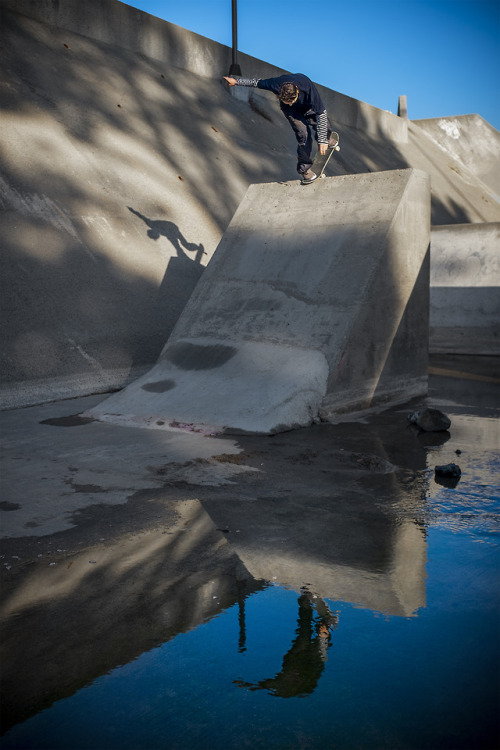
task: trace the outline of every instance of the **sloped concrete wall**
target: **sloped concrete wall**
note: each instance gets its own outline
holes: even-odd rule
[[[254,122],[243,120],[241,104],[233,101],[218,81],[205,79],[71,32],[61,31],[2,9],[0,148],[1,268],[1,308],[3,325],[1,353],[3,407],[118,388],[155,361],[250,181],[293,176],[293,159],[283,146],[283,128],[254,113]],[[256,154],[252,144],[261,135],[266,148]]]
[[[413,169],[372,174],[329,178],[305,187],[297,183],[251,185],[153,370],[88,413],[94,418],[156,428],[188,422],[207,429],[271,433],[308,425],[317,419],[331,420],[340,414],[404,400],[427,392],[430,195],[429,177]]]
[[[161,62],[204,77],[218,78],[229,71],[233,51],[228,47],[138,10],[116,0],[86,0],[82,3],[71,0],[1,0],[5,7],[49,25],[86,36],[90,38]],[[375,135],[383,133],[393,140],[407,142],[406,122],[390,113],[336,92],[329,92],[333,99],[337,122],[347,126],[368,128]],[[283,74],[284,70],[239,51],[239,61],[245,76],[264,78]]]
[[[445,151],[469,171],[478,177],[493,190],[494,194],[500,199],[500,133],[481,117],[476,114],[419,120],[413,121],[426,133]]]
[[[431,236],[430,344],[430,352],[485,355],[500,355],[500,223],[443,226],[433,228]]]

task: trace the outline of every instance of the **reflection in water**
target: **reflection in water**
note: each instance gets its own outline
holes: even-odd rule
[[[340,428],[299,432],[289,436],[290,448],[272,457],[285,488],[295,487],[289,495],[262,495],[263,471],[245,471],[242,486],[247,487],[252,499],[243,502],[231,487],[221,503],[221,488],[199,500],[177,500],[169,506],[177,520],[169,519],[165,528],[126,537],[68,557],[50,567],[39,561],[6,593],[0,614],[3,618],[3,722],[6,729],[56,701],[67,698],[106,673],[196,627],[238,603],[239,654],[256,656],[250,642],[255,632],[255,622],[250,628],[246,612],[248,594],[266,587],[268,580],[300,593],[298,629],[276,677],[263,679],[269,667],[267,662],[257,678],[244,669],[231,671],[230,682],[244,675],[248,693],[267,692],[277,696],[312,695],[323,672],[334,619],[324,601],[343,601],[397,617],[414,617],[425,604],[426,530],[417,522],[423,502],[421,485],[416,490],[399,478],[376,430],[363,429],[364,453],[345,451],[332,445],[333,438],[345,442]],[[420,446],[413,458],[414,438],[409,434],[406,448],[416,468],[426,466]],[[154,499],[167,507],[172,488],[166,486],[165,497],[144,496],[144,503]],[[303,448],[305,439],[311,452],[311,440],[316,440],[314,462]],[[284,654],[286,646],[280,641],[273,656]],[[182,478],[168,466],[165,477]],[[318,474],[325,477],[323,486],[318,483]],[[311,599],[305,588],[319,597]]]
[[[301,595],[298,600],[298,621],[296,635],[291,647],[284,657],[281,671],[274,678],[264,679],[255,684],[249,683],[242,680],[235,680],[236,685],[253,690],[265,689],[272,695],[285,698],[303,696],[313,693],[324,668],[327,657],[327,652],[331,644],[331,635],[330,630],[337,627],[338,621],[338,616],[333,614],[326,603],[318,598],[313,599],[313,595],[308,592]],[[315,607],[317,616],[313,615]]]
[[[0,616],[3,620],[3,720],[5,729],[91,683],[105,673],[190,630],[238,603],[239,621],[239,654],[255,653],[248,643],[256,626],[245,626],[246,596],[272,582],[298,592],[311,591],[320,598],[308,604],[305,592],[299,606],[299,629],[278,675],[259,684],[268,667],[256,678],[241,670],[231,673],[231,684],[237,676],[276,695],[309,694],[324,668],[322,654],[330,642],[323,628],[308,632],[322,619],[329,628],[333,623],[320,610],[322,601],[345,601],[391,616],[414,617],[425,605],[426,526],[421,523],[425,484],[403,481],[394,466],[409,462],[413,472],[425,467],[425,454],[410,432],[398,441],[397,455],[390,455],[378,430],[363,425],[363,452],[342,450],[350,437],[340,427],[291,432],[284,449],[272,453],[276,476],[267,477],[262,467],[237,463],[239,484],[205,489],[203,500],[170,499],[175,487],[184,480],[191,489],[196,482],[190,465],[165,466],[166,489],[144,494],[140,503],[156,502],[171,514],[163,527],[117,539],[78,553],[72,550],[55,558],[52,566],[37,558],[4,593]],[[264,438],[246,438],[252,451]],[[261,494],[267,480],[277,494]],[[278,652],[281,657],[286,647],[280,642]],[[199,465],[208,472],[210,462]],[[268,439],[270,453],[274,438]]]
[[[24,578],[3,595],[3,662],[4,750],[89,750],[182,750],[250,747],[254,750],[331,747],[396,750],[490,750],[498,745],[498,591],[499,447],[498,422],[453,413],[449,440],[423,447],[409,430],[395,440],[391,424],[387,451],[363,425],[364,453],[384,459],[359,473],[359,451],[342,451],[343,429],[308,431],[307,438],[316,437],[314,451],[301,443],[304,433],[277,438],[284,447],[277,469],[286,479],[277,491],[262,490],[265,470],[248,472],[240,485],[207,491],[203,500],[176,500],[176,523],[65,558],[63,566],[26,565]],[[434,480],[434,466],[456,460],[459,451],[463,478],[455,488],[443,487]],[[334,659],[327,659],[334,629]]]
[[[1,722],[3,731],[55,701],[65,698],[117,666],[129,663],[145,652],[196,627],[265,585],[251,577],[197,500],[175,503],[175,517],[171,518],[167,531],[161,528],[121,538],[117,544],[101,544],[64,558],[63,549],[51,564],[42,559],[27,567],[25,577],[13,588],[4,586],[0,615],[1,635]]]

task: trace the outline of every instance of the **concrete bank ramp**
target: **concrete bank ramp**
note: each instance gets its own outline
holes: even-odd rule
[[[418,120],[414,121],[438,146],[456,161],[455,170],[461,165],[478,178],[489,187],[496,198],[500,201],[500,133],[478,114]]]
[[[399,401],[425,392],[427,383],[430,190],[428,175],[414,169],[327,178],[305,187],[295,183],[270,183],[250,186],[159,358],[158,363],[144,376],[93,409],[88,415],[103,420],[150,427],[203,426],[207,429],[264,433],[278,432],[379,404]]]

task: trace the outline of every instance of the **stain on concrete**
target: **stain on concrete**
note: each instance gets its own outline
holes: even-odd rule
[[[55,418],[51,418],[41,421],[40,424],[64,427],[77,427],[89,424],[95,421],[93,418],[87,417],[83,417],[78,414],[63,417]]]
[[[212,345],[200,345],[187,342],[180,342],[168,347],[168,348],[162,357],[183,370],[205,370],[214,369],[222,366],[233,357],[238,352],[236,347],[218,344]]]
[[[0,504],[0,511],[14,511],[20,509],[21,506],[19,504],[10,502],[8,501],[1,501]]]
[[[141,386],[142,390],[149,392],[158,393],[163,393],[168,391],[174,388],[177,382],[171,379],[167,379],[163,380],[145,384]]]
[[[90,484],[77,484],[71,479],[66,480],[66,484],[70,485],[74,492],[79,493],[90,493],[94,494],[99,493],[105,493],[113,490],[110,488],[105,488],[98,485]]]

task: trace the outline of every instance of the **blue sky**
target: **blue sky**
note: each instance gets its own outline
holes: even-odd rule
[[[338,4],[313,0],[238,0],[238,49],[287,70],[305,73],[316,82],[385,110],[396,112],[399,94],[407,94],[409,118],[416,119],[478,113],[500,131],[500,0],[341,0]],[[231,0],[131,0],[128,4],[231,47]]]

